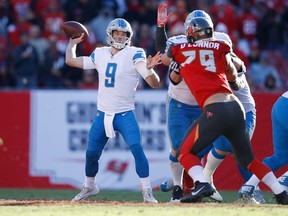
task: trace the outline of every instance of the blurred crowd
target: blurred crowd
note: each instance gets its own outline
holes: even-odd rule
[[[174,12],[166,27],[167,35],[171,36],[184,33],[184,22],[187,15],[192,11],[196,9],[204,10],[210,14],[213,19],[215,30],[225,32],[232,38],[234,52],[245,62],[247,69],[246,75],[250,84],[252,92],[280,92],[288,87],[288,0],[170,0],[57,0],[0,0],[0,89],[98,89],[97,70],[82,70],[70,67],[65,64],[65,52],[68,40],[61,28],[61,23],[70,20],[75,20],[85,25],[90,33],[89,38],[79,45],[77,51],[78,55],[90,55],[96,46],[106,45],[106,28],[109,22],[117,17],[125,18],[132,26],[134,33],[132,40],[132,45],[143,47],[148,56],[156,54],[155,45],[155,36],[157,13],[157,8],[160,3],[166,3],[170,12]],[[156,69],[162,81],[162,89],[167,88],[169,80],[167,78],[167,66],[160,65]],[[143,89],[148,88],[143,81],[138,87]]]

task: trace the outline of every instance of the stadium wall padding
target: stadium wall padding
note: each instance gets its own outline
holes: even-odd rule
[[[79,187],[84,174],[85,150],[82,144],[86,142],[85,137],[90,124],[91,114],[95,108],[97,92],[80,90],[70,91],[10,91],[0,91],[0,174],[0,188],[33,188],[68,189]],[[165,116],[166,90],[147,90],[136,93],[137,110],[136,115],[139,120],[139,124],[142,131],[144,147],[150,163],[152,184],[154,188],[158,187],[159,183],[170,176],[170,171],[168,157],[170,146],[166,134]],[[99,181],[105,189],[120,189],[139,189],[133,165],[133,159],[129,158],[127,151],[120,136],[110,143],[103,154],[108,155],[101,162],[106,168],[100,172],[104,179]],[[261,160],[266,156],[270,156],[273,152],[271,122],[271,107],[280,94],[268,94],[258,93],[253,95],[256,101],[257,115],[257,125],[252,142],[254,152],[257,158]],[[214,183],[218,190],[238,190],[243,183],[234,161],[229,155],[215,173]],[[73,112],[78,109],[88,111],[85,116],[75,116]],[[287,166],[276,172],[277,177],[287,170]],[[63,117],[63,125],[56,123],[58,119]],[[55,136],[51,136],[52,131],[60,131]],[[64,143],[61,148],[57,142],[57,138],[62,140],[58,143]],[[86,95],[89,102],[82,102]],[[54,155],[53,157],[45,159],[46,155]],[[120,186],[114,187],[116,181]],[[52,121],[56,122],[51,128]],[[62,134],[67,132],[67,137]],[[113,155],[119,156],[113,159]],[[58,170],[52,166],[58,166]],[[263,185],[264,190],[268,189]],[[85,121],[85,126],[81,123]],[[70,174],[66,176],[66,171]],[[73,179],[73,175],[78,177]],[[60,113],[59,109],[63,109]],[[47,140],[51,140],[50,144]]]

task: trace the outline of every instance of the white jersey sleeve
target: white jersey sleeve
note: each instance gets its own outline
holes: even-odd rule
[[[196,106],[198,105],[195,98],[192,94],[185,82],[184,79],[177,85],[173,85],[170,81],[168,89],[168,95],[172,98],[182,103],[188,104],[189,105]],[[188,42],[186,36],[184,35],[178,35],[169,38],[166,43],[166,47],[165,51],[167,51],[171,46]]]
[[[136,69],[135,64],[140,61],[146,61],[146,56],[144,52],[141,48],[127,46],[116,54],[114,55],[111,54],[111,47],[106,47],[96,48],[90,56],[90,58],[94,65],[96,70],[98,71],[99,79],[98,97],[97,106],[98,109],[104,112],[111,113],[118,113],[127,111],[135,109],[135,94],[139,81],[140,75]]]
[[[168,38],[167,42],[166,40],[166,45],[165,52],[167,52],[170,47],[174,45],[185,43],[187,43],[188,42],[186,36],[184,35],[178,35],[176,36],[175,36]]]
[[[246,113],[251,111],[254,112],[256,111],[255,105],[255,101],[251,93],[249,85],[246,78],[245,74],[243,74],[242,73],[241,78],[245,83],[245,87],[237,91],[233,90],[232,91],[233,93],[241,102],[242,103]]]
[[[214,35],[215,39],[220,40],[227,42],[230,46],[231,47],[233,46],[232,41],[228,34],[227,34],[223,32],[214,32]]]
[[[83,69],[86,70],[91,69],[95,69],[94,59],[92,59],[92,55],[91,55],[88,57],[85,56],[83,59]]]
[[[138,72],[142,77],[144,79],[149,75],[148,72],[148,70],[146,68],[146,55],[143,49],[141,48],[140,47],[133,57],[133,63],[135,66]]]

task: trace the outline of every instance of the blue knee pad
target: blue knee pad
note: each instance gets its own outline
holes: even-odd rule
[[[141,178],[144,178],[149,176],[149,166],[148,161],[144,153],[142,146],[139,144],[135,144],[130,146],[130,150],[134,157],[135,162],[136,170],[137,175]]]
[[[263,163],[269,167],[272,171],[276,171],[280,168],[288,164],[288,158],[279,156],[274,154],[275,155],[273,155],[269,157],[264,158]]]
[[[230,143],[226,137],[222,136],[218,137],[213,143],[214,147],[215,147],[220,150],[232,153],[233,151],[232,147]]]
[[[169,156],[169,160],[176,163],[177,162],[179,162],[178,159],[170,154]]]
[[[211,144],[209,145],[202,150],[197,154],[197,157],[201,160],[204,156],[208,154],[213,147],[213,145]]]
[[[241,175],[244,180],[244,181],[248,181],[252,175],[252,173],[247,170],[241,166],[242,165],[237,164],[238,169]],[[226,156],[221,155],[216,152],[215,147],[212,150],[212,154],[215,158],[220,159],[224,159],[225,157]]]
[[[213,156],[218,159],[223,159],[226,157],[223,155],[221,155],[216,152],[215,147],[213,147],[211,151]]]
[[[87,150],[86,153],[85,173],[87,177],[95,177],[98,172],[99,168],[99,164],[98,162],[100,157],[102,153],[103,152]]]

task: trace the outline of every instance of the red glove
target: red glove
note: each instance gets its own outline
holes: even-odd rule
[[[160,27],[164,27],[170,18],[172,14],[171,11],[167,16],[167,5],[165,4],[161,4],[158,6],[157,21],[157,26]]]

